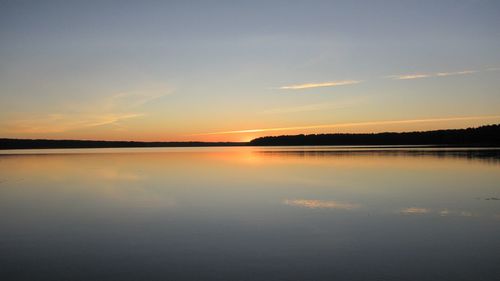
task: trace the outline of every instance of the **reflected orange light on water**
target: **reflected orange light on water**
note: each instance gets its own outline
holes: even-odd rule
[[[356,209],[360,207],[360,205],[346,202],[342,202],[330,200],[308,200],[304,199],[292,200],[287,199],[283,201],[284,205],[303,207],[313,209],[332,209],[351,210]]]
[[[484,193],[493,198],[498,176],[499,161],[471,157],[471,151],[464,154],[424,154],[425,149],[411,151],[378,151],[374,149],[310,147],[306,150],[299,147],[214,147],[208,148],[182,148],[88,149],[16,151],[11,155],[0,155],[0,185],[21,198],[44,198],[50,195],[75,200],[88,200],[107,207],[145,208],[149,209],[180,208],[186,204],[190,206],[239,206],[244,203],[256,209],[264,202],[308,209],[355,210],[373,208],[373,202],[387,201],[391,206],[388,212],[392,214],[421,215],[445,217],[474,217],[480,212],[473,210],[474,206],[432,205],[426,194],[435,194],[436,189],[446,196],[443,202],[458,200],[465,194],[470,198],[477,197],[476,183],[482,180]],[[494,201],[483,201],[491,205]],[[36,153],[31,155],[18,153]]]

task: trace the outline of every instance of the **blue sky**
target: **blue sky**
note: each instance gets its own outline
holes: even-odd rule
[[[473,126],[500,122],[500,1],[472,1],[0,1],[0,137],[13,137],[160,140],[244,140],[261,135],[290,133],[400,131]]]

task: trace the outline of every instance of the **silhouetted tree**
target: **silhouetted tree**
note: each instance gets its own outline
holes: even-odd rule
[[[260,146],[315,145],[445,145],[500,146],[500,124],[495,125],[489,125],[476,128],[442,130],[415,132],[407,132],[397,133],[391,132],[363,134],[328,134],[292,135],[272,136],[256,138],[250,142],[251,145]]]

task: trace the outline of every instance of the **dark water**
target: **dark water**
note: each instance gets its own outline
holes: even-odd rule
[[[500,280],[500,151],[490,150],[407,148],[391,149],[369,148],[240,148],[48,150],[17,152],[0,156],[0,280]]]

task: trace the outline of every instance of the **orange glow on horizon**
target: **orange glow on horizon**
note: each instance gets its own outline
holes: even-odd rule
[[[445,118],[423,119],[401,120],[377,121],[360,122],[350,123],[340,123],[336,124],[316,125],[306,126],[286,127],[274,128],[252,129],[243,130],[225,131],[210,133],[204,133],[194,135],[216,135],[231,134],[254,133],[260,132],[281,131],[285,131],[305,129],[341,128],[362,126],[383,125],[400,124],[423,123],[431,122],[450,121],[473,120],[498,119],[500,116],[471,116],[467,117],[457,117]]]
[[[500,115],[486,115],[484,116],[468,116],[418,119],[373,121],[297,126],[259,128],[257,122],[256,129],[228,130],[197,134],[189,133],[199,129],[193,126],[189,128],[181,128],[165,133],[166,129],[157,129],[156,125],[141,122],[141,128],[134,127],[117,130],[108,130],[106,126],[94,127],[89,131],[44,132],[33,134],[21,133],[1,137],[18,138],[56,139],[95,140],[122,141],[168,141],[178,142],[191,141],[214,142],[247,142],[258,137],[280,135],[344,133],[368,133],[391,132],[420,131],[446,129],[458,129],[500,123]]]

